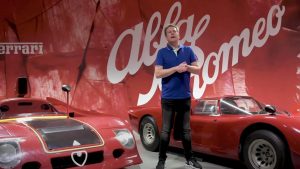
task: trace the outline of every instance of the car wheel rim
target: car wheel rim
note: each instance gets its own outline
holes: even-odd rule
[[[146,123],[143,128],[143,136],[145,144],[149,144],[148,145],[153,143],[155,139],[155,135],[154,126],[152,124],[148,123]]]
[[[275,148],[270,143],[265,140],[261,139],[260,139],[253,141],[250,145],[248,150],[248,154],[249,160],[252,166],[256,169],[274,169],[277,161],[277,158]]]

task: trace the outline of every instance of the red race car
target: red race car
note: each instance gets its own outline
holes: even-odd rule
[[[247,168],[252,169],[287,169],[291,168],[300,169],[300,115],[276,110],[274,106],[264,105],[252,98],[247,96],[227,96],[225,97],[201,99],[192,101],[191,120],[191,129],[193,150],[199,152],[243,161]],[[160,107],[136,107],[129,110],[130,120],[134,129],[139,132],[142,143],[145,148],[150,151],[156,151],[159,146],[159,137],[162,124],[161,113]],[[181,142],[171,137],[170,146],[182,147]],[[172,132],[172,136],[175,136],[176,130]]]
[[[97,169],[106,169],[121,168],[132,165],[141,163],[142,162],[138,153],[130,125],[124,121],[117,117],[96,113],[91,115],[87,112],[64,113],[57,111],[55,107],[49,102],[41,99],[25,98],[13,98],[11,99],[0,100],[0,168],[5,169],[17,168],[20,169],[57,169],[74,168]],[[71,88],[63,88],[67,91]]]

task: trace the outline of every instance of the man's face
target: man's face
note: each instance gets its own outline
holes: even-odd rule
[[[169,27],[168,29],[167,27],[166,34],[166,38],[169,43],[176,42],[180,41],[179,40],[179,34],[178,30],[174,27]]]

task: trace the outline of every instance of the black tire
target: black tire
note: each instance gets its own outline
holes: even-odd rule
[[[285,145],[281,138],[274,133],[270,131],[266,130],[258,130],[248,135],[245,141],[243,148],[243,157],[245,164],[248,169],[284,169],[287,162],[287,150]]]
[[[158,151],[159,146],[160,138],[157,126],[154,119],[150,116],[147,116],[143,118],[140,124],[139,131],[141,141],[145,149],[153,152]]]

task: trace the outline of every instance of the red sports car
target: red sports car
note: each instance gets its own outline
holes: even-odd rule
[[[103,115],[95,113],[94,115],[76,112],[71,115],[57,111],[55,107],[49,102],[45,100],[29,98],[14,98],[10,99],[0,100],[0,168],[7,169],[15,168],[22,169],[57,169],[74,168],[97,169],[104,169],[121,168],[132,165],[142,163],[137,150],[131,128],[129,124],[118,118],[110,115]]]
[[[247,96],[225,96],[227,97],[200,99],[192,101],[191,121],[191,129],[193,150],[199,152],[227,158],[235,159],[243,161],[248,169],[289,169],[291,168],[300,169],[300,115],[283,111],[276,110],[274,106],[264,105],[252,98]],[[161,109],[158,107],[136,107],[129,110],[130,120],[134,129],[139,132],[142,143],[147,150],[156,151],[159,146],[159,135],[162,123],[161,114]],[[170,146],[181,147],[181,142],[171,137]]]

